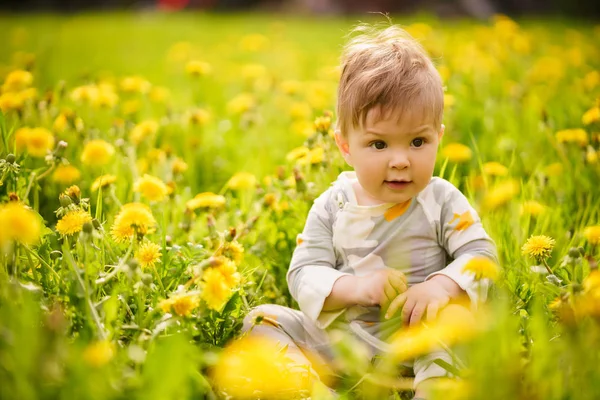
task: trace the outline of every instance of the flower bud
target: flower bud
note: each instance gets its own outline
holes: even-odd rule
[[[91,234],[94,230],[93,222],[87,221],[83,224],[82,228],[83,232],[87,234]]]
[[[59,199],[61,207],[65,208],[72,204],[72,200],[71,200],[70,196],[69,196],[65,194],[60,194]]]
[[[6,156],[6,162],[12,164],[16,161],[16,156],[14,154],[10,153]]]

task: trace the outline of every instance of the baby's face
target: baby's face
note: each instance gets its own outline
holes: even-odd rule
[[[336,135],[336,141],[345,159],[355,170],[360,186],[357,195],[372,204],[387,203],[402,203],[414,197],[428,185],[433,173],[439,142],[443,134],[443,128],[439,130],[434,127],[433,122],[410,112],[405,112],[399,120],[397,113],[389,113],[381,118],[379,108],[374,108],[368,112],[364,126],[351,129],[343,135]]]

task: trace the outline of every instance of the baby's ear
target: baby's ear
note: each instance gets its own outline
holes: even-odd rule
[[[445,129],[445,125],[443,124],[441,124],[441,128],[439,133],[438,135],[438,139],[441,140],[444,134]]]
[[[339,129],[334,131],[334,135],[336,144],[342,155],[348,164],[351,166],[350,157],[349,146],[347,138],[343,135]]]

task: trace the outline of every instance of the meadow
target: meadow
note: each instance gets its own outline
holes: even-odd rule
[[[333,398],[324,387],[308,380],[273,343],[233,342],[249,309],[264,302],[294,306],[284,278],[311,202],[346,168],[333,140],[339,55],[345,34],[359,21],[382,21],[381,16],[303,18],[281,15],[142,12],[66,15],[0,15],[2,46],[0,54],[0,387],[1,398],[36,399]],[[411,377],[398,374],[396,365],[439,345],[450,347],[455,363],[442,365],[459,378],[440,382],[433,399],[600,399],[600,147],[600,25],[584,21],[495,17],[487,21],[443,20],[427,15],[392,18],[419,39],[432,57],[445,84],[444,132],[435,173],[464,191],[499,249],[500,265],[475,265],[476,278],[495,281],[487,303],[478,305],[475,320],[463,317],[397,333],[390,353],[373,362],[365,358],[360,343],[343,331],[335,332],[336,390],[345,399],[411,398]]]

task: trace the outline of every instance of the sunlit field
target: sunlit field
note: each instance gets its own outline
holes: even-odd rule
[[[71,16],[0,16],[0,255],[0,397],[8,399],[64,399],[333,398],[327,388],[313,380],[273,342],[231,341],[239,335],[243,319],[252,307],[266,302],[294,307],[284,276],[312,201],[346,168],[333,141],[338,59],[345,35],[359,20],[382,21],[382,16],[304,19],[278,15],[146,14],[95,14]],[[450,349],[455,363],[442,365],[460,379],[440,381],[434,399],[599,399],[600,395],[600,52],[600,26],[580,21],[536,20],[514,21],[501,15],[485,22],[439,20],[425,15],[393,18],[421,41],[434,60],[445,84],[445,132],[434,173],[452,182],[469,198],[498,247],[501,264],[471,265],[477,279],[495,280],[487,303],[478,305],[475,317],[460,315],[417,328],[400,330],[390,341],[390,353],[370,361],[361,343],[344,331],[332,332],[336,357],[334,378],[326,383],[347,399],[411,399],[412,376],[396,366],[439,345]]]

